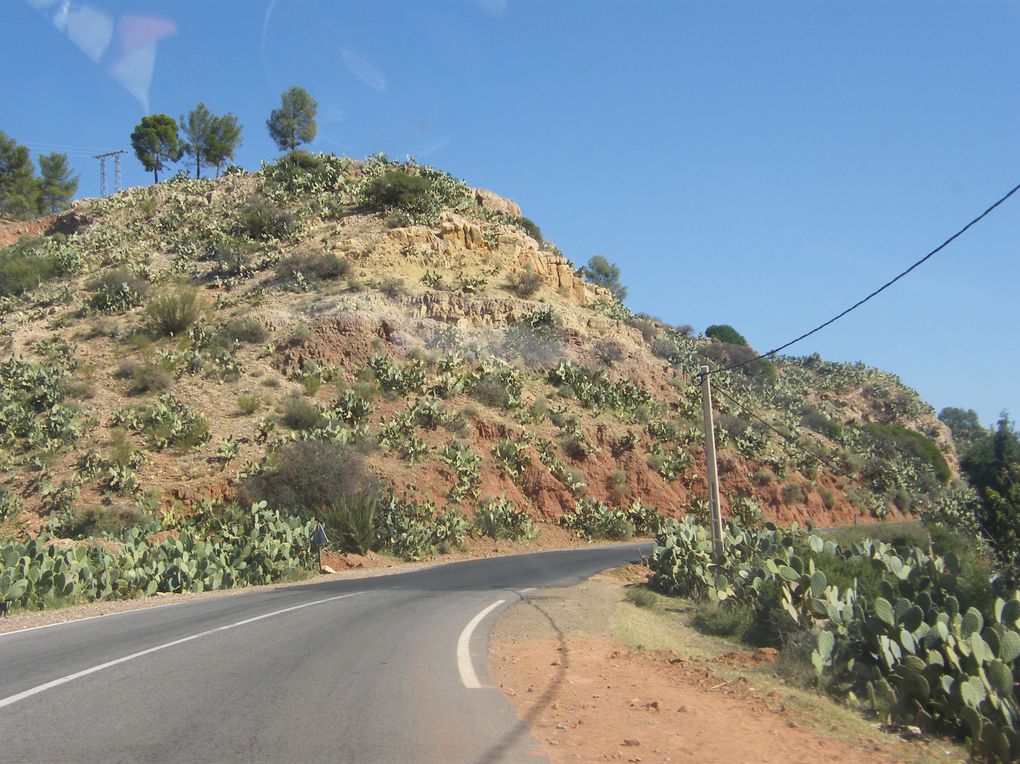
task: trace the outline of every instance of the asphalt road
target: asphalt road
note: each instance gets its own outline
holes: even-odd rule
[[[605,568],[638,559],[638,544],[466,561],[397,575],[287,587],[147,609],[0,635],[0,762],[522,762],[543,760],[529,731],[497,688],[492,687],[487,668],[487,634],[500,610],[518,600],[526,589],[568,584]]]

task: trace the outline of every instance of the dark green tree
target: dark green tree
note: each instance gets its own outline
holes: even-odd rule
[[[314,140],[317,130],[316,120],[317,102],[306,90],[298,86],[293,86],[283,93],[281,107],[272,111],[267,123],[267,127],[271,136],[281,150],[292,151],[299,145]]]
[[[144,116],[131,135],[131,142],[137,157],[146,169],[154,173],[154,182],[159,183],[159,171],[165,168],[168,162],[177,162],[183,154],[177,123],[172,117],[164,114]]]
[[[705,336],[723,342],[735,345],[748,346],[747,339],[730,325],[710,325],[705,332]]]
[[[78,188],[79,177],[70,170],[67,155],[59,153],[38,156],[38,160],[40,168],[38,211],[42,214],[48,214],[58,212],[67,208]]]
[[[962,458],[977,442],[991,437],[991,432],[980,424],[977,412],[972,409],[964,409],[956,407],[944,407],[938,415],[939,420],[943,422],[951,431],[958,455]]]
[[[0,131],[0,215],[19,219],[29,217],[37,213],[39,205],[39,184],[35,176],[29,150]]]
[[[615,299],[622,302],[626,297],[628,289],[620,282],[621,268],[600,255],[596,255],[591,258],[586,266],[579,269],[579,274],[584,278],[592,283],[605,288],[609,290]]]
[[[982,502],[978,515],[981,526],[994,547],[1001,561],[1015,577],[1020,573],[1020,437],[1004,412],[998,421],[995,433],[989,438],[977,441],[961,461],[961,465],[973,487],[977,490]]]
[[[228,114],[214,118],[210,135],[204,154],[204,160],[217,168],[217,178],[225,161],[233,159],[237,149],[242,142],[242,127],[234,114]]]

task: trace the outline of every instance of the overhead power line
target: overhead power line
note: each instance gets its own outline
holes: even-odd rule
[[[825,457],[807,448],[798,440],[785,433],[757,414],[745,403],[739,400],[716,384],[715,390],[736,405],[744,413],[757,421],[779,436],[792,446],[812,457],[819,462],[827,466],[838,474],[845,475],[845,470]]]
[[[834,323],[876,296],[910,273],[945,248],[992,212],[1016,193],[1020,188],[1019,183],[1003,196],[947,239],[909,267],[863,298],[828,320],[788,342],[750,359],[708,371],[709,375],[740,368],[756,361],[771,357],[778,353],[807,338]]]
[[[64,144],[40,142],[28,141],[22,141],[23,145],[40,150],[46,150],[55,151],[72,155],[85,155],[92,156],[101,151],[101,149]]]

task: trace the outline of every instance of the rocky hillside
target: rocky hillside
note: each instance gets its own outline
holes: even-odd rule
[[[622,506],[637,500],[670,515],[706,511],[697,367],[748,359],[749,348],[704,338],[625,308],[606,290],[579,278],[573,265],[514,204],[435,170],[374,157],[363,162],[297,153],[255,173],[231,172],[217,180],[178,180],[77,203],[63,215],[0,231],[0,360],[0,519],[7,537],[48,527],[69,535],[142,517],[176,517],[236,497],[325,504],[331,496],[309,497],[308,490],[377,488],[406,499],[454,506],[470,516],[480,501],[504,495],[538,519],[554,520],[591,500]],[[716,376],[721,488],[727,511],[828,525],[913,512],[942,499],[956,466],[949,435],[917,394],[883,371],[809,357],[760,362]]]

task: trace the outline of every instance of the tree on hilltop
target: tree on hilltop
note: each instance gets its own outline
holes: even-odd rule
[[[216,167],[218,177],[224,163],[234,158],[236,150],[242,143],[242,128],[235,115],[229,113],[214,118],[211,134],[205,151],[204,158],[207,163]]]
[[[298,86],[293,86],[283,93],[281,99],[281,107],[272,111],[267,122],[267,127],[271,136],[281,150],[292,151],[299,145],[314,140],[317,130],[316,118],[317,112],[317,102],[306,90]]]
[[[50,214],[66,209],[78,188],[79,182],[78,176],[72,173],[66,154],[56,153],[39,156],[38,160],[40,168],[38,211],[42,214]]]
[[[154,182],[159,183],[158,173],[170,162],[177,162],[183,154],[177,122],[170,116],[162,114],[144,116],[131,134],[131,142],[136,155],[146,170],[154,172]]]
[[[20,145],[4,133],[0,131],[0,214],[18,219],[32,216],[37,213],[39,202],[39,187],[36,179],[28,148]]]
[[[183,152],[194,158],[196,171],[196,178],[200,178],[203,163],[216,166],[218,175],[223,162],[233,157],[237,147],[241,141],[241,127],[233,114],[218,116],[212,113],[201,101],[188,115],[181,117],[181,129],[187,139],[181,146]]]

